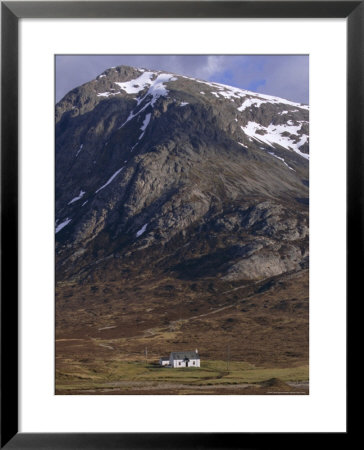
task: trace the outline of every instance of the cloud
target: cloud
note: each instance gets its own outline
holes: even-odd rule
[[[285,56],[265,57],[259,69],[255,74],[253,69],[255,79],[259,79],[260,73],[264,82],[256,88],[259,92],[274,95],[285,98],[304,103],[309,103],[309,65],[308,56],[293,55],[291,56]]]
[[[211,73],[209,79],[233,85],[257,92],[273,95],[295,101],[304,103],[308,103],[309,99],[309,58],[305,55],[252,55],[248,56],[223,56],[218,59],[218,64],[214,73]]]
[[[107,68],[120,65],[128,65],[166,71],[189,76],[222,83],[259,92],[278,96],[299,102],[308,103],[309,93],[308,56],[294,55],[58,55],[56,59],[56,100],[58,101],[70,90],[93,79]]]

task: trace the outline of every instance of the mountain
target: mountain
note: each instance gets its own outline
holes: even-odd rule
[[[276,357],[272,356],[270,337],[265,336],[266,348],[258,350],[248,343],[235,349],[238,356],[246,346],[245,358],[280,361],[307,360],[309,151],[309,106],[283,99],[175,74],[130,67],[121,66],[108,69],[95,79],[69,92],[56,106],[56,315],[58,336],[84,336],[118,338],[143,333],[156,326],[174,330],[190,318],[200,316],[232,307],[244,310],[242,321],[237,320],[238,315],[225,318],[215,324],[215,334],[243,336],[242,325],[252,314],[262,322],[253,340],[271,325],[271,321],[288,314],[293,338],[286,340],[287,319],[283,326]],[[185,349],[186,342],[200,342],[206,353],[221,354],[206,339],[208,328],[201,338],[197,327],[174,338],[174,349]],[[164,350],[167,341],[162,339],[155,343],[156,352]],[[266,319],[267,302],[260,299],[269,298],[271,315]]]

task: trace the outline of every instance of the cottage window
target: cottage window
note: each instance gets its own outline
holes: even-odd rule
[[[179,362],[178,364],[180,367],[181,363],[181,362]]]
[[[193,361],[193,365],[195,365],[195,361]]]

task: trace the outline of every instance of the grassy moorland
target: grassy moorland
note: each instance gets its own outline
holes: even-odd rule
[[[267,389],[274,390],[278,393],[293,392],[306,393],[307,389],[305,383],[308,379],[308,366],[303,366],[288,368],[261,368],[245,362],[207,361],[203,363],[201,368],[187,368],[179,369],[163,368],[155,364],[139,361],[111,361],[105,364],[101,361],[96,361],[90,364],[73,364],[67,373],[57,370],[57,393],[62,394],[76,393],[80,394],[111,393],[125,394],[134,393],[138,390],[142,393],[152,393],[156,391],[168,394],[172,392],[182,393],[186,391],[203,394],[206,390],[220,392],[228,389],[229,393],[235,389],[238,393],[250,393],[252,388],[257,392],[266,393]],[[299,386],[298,392],[295,387]]]
[[[84,285],[63,286],[58,290],[56,340],[56,394],[154,394],[188,393],[211,394],[254,394],[287,392],[308,393],[308,369],[308,271],[302,273],[281,277],[252,286],[222,286],[220,295],[212,294],[207,290],[192,298],[192,289],[189,296],[161,296],[163,285],[154,290],[158,295],[154,295],[149,283],[149,297],[142,297],[144,291],[140,288],[140,301],[119,294],[111,283],[89,288],[93,296],[83,299],[88,287]],[[172,369],[158,367],[158,361],[161,356],[168,356],[171,351],[192,350],[196,348],[200,351],[202,368]],[[130,286],[129,292],[139,292],[135,286]],[[291,383],[299,384],[297,390]]]

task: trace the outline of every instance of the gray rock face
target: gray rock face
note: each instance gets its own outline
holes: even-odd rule
[[[274,245],[265,248],[261,251],[257,251],[240,260],[229,269],[223,278],[227,280],[234,280],[238,279],[251,280],[262,279],[282,274],[282,273],[294,270],[298,270],[302,268],[303,260],[303,256],[299,248],[293,245],[283,246],[279,247]]]
[[[308,107],[284,100],[177,75],[122,66],[109,69],[95,79],[67,94],[56,106],[56,235],[57,279],[80,277],[84,270],[99,259],[127,260],[133,265],[155,264],[155,253],[168,246],[170,256],[159,268],[185,277],[214,276],[227,280],[264,278],[300,268],[307,263],[308,243]],[[200,268],[192,270],[200,262]]]

